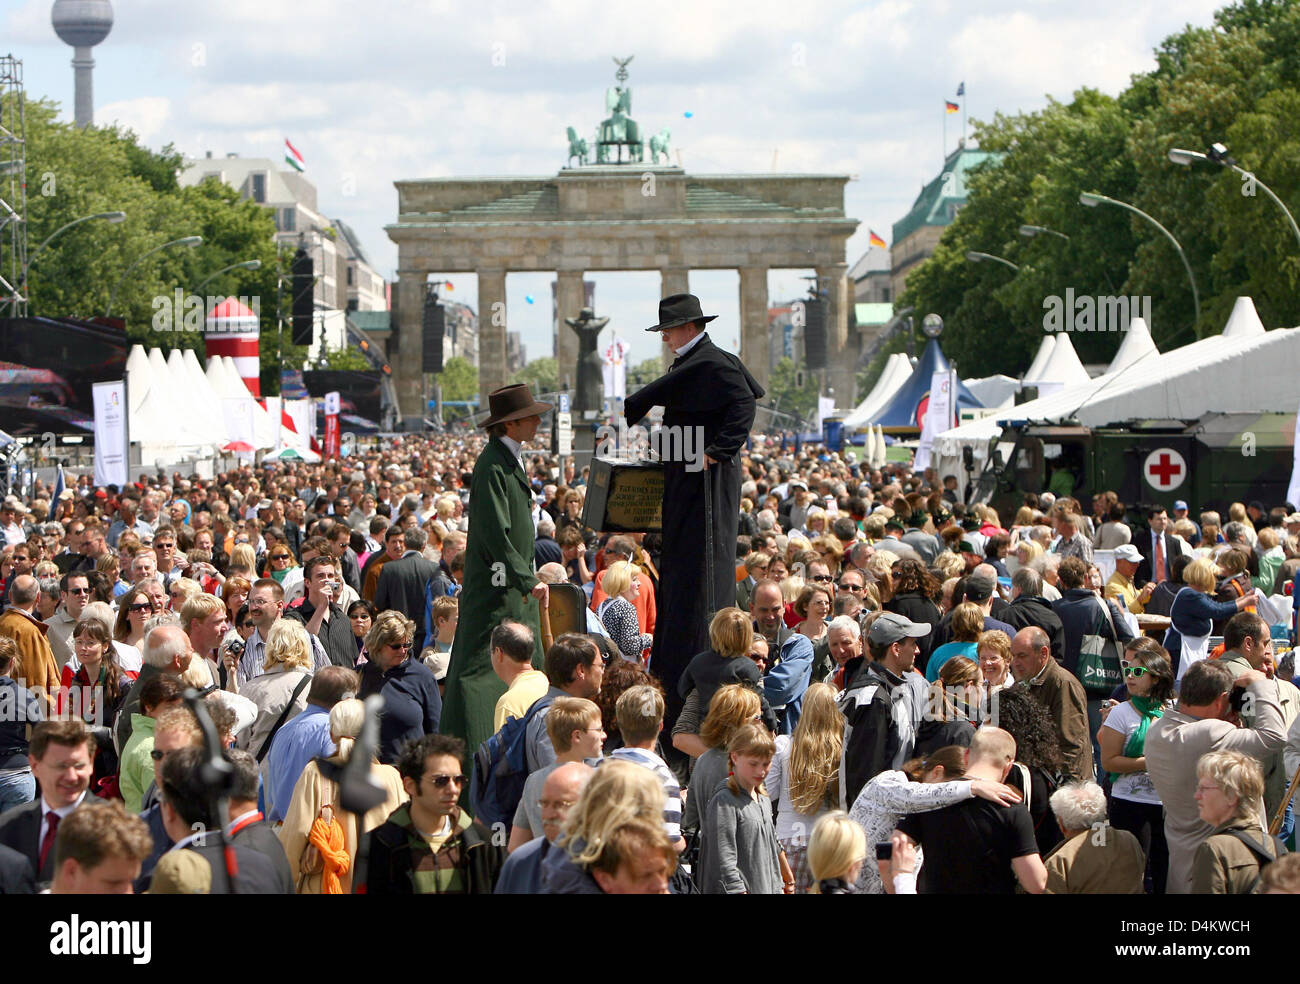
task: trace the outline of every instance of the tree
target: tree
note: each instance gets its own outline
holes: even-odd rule
[[[511,383],[527,383],[535,396],[540,393],[555,392],[558,388],[558,369],[557,360],[553,357],[543,357],[530,361],[527,365],[512,376]]]
[[[479,387],[478,370],[465,358],[458,356],[445,361],[443,372],[435,375],[434,379],[441,387],[442,400],[470,400],[478,397]]]
[[[783,357],[772,371],[768,388],[767,402],[772,407],[807,419],[813,415],[816,409],[819,392],[819,382],[816,373],[797,369],[790,357]],[[800,386],[800,373],[803,378]]]

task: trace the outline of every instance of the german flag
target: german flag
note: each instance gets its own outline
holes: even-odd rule
[[[869,246],[873,246],[882,248],[887,248],[887,245],[884,239],[873,231],[869,229]]]
[[[950,101],[945,101],[946,114],[953,114],[960,111],[960,104]]]

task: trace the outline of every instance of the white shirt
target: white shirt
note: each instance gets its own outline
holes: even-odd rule
[[[689,341],[679,348],[674,351],[675,355],[679,357],[683,356],[693,349],[705,336],[706,332],[700,332]]]
[[[525,471],[522,460],[521,453],[522,445],[513,439],[503,435],[500,439],[510,451],[518,463],[521,471]]]
[[[87,792],[83,792],[76,802],[68,806],[56,809],[50,807],[42,795],[41,800],[41,823],[37,845],[43,844],[47,833],[49,824],[48,813],[52,812],[56,814],[61,821],[82,804]]]

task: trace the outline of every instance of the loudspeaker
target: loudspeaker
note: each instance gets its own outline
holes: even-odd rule
[[[818,299],[808,299],[804,301],[805,309],[804,342],[805,365],[810,369],[819,370],[826,368],[827,354],[826,321],[826,303]]]
[[[314,327],[314,264],[310,255],[301,246],[295,254],[290,266],[291,274],[292,304],[291,303],[292,327],[291,339],[292,344],[309,346],[313,343]]]
[[[431,292],[426,294],[423,310],[422,325],[423,349],[422,372],[435,374],[443,372],[443,354],[445,326],[445,309],[439,304],[437,295]]]

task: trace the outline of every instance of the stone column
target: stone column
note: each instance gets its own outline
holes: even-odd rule
[[[760,267],[741,267],[739,271],[740,358],[761,386],[767,388],[770,374],[769,350],[767,269]]]
[[[676,294],[689,293],[689,269],[676,267],[661,270],[661,298]],[[662,369],[666,372],[674,357],[661,345],[661,361]],[[657,314],[657,303],[655,309]]]
[[[556,305],[557,309],[557,338],[556,353],[559,385],[562,389],[567,378],[571,392],[576,387],[577,373],[578,336],[575,331],[565,323],[565,318],[577,318],[585,302],[584,271],[557,271]]]
[[[397,323],[394,327],[395,346],[390,359],[394,372],[394,381],[400,411],[405,419],[420,422],[429,413],[424,405],[424,376],[422,372],[423,351],[422,320],[427,273],[404,271],[400,273],[395,291]]]
[[[506,384],[507,378],[506,313],[505,270],[481,270],[477,271],[478,283],[479,371],[480,387],[480,409],[488,408],[488,394]]]
[[[848,307],[851,296],[847,278],[848,264],[841,262],[821,265],[815,269],[819,291],[823,291],[826,305],[827,355],[827,384],[834,388],[836,408],[847,409],[854,407],[854,373],[858,352],[848,350]]]

